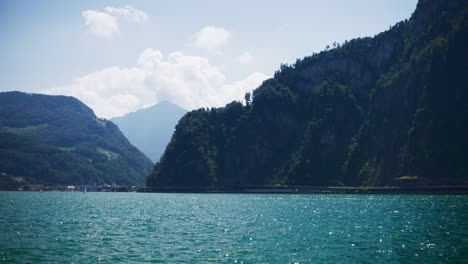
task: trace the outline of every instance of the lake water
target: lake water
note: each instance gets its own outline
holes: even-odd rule
[[[66,193],[0,192],[0,262],[35,263],[96,263],[132,262],[171,263],[437,263],[460,263],[468,259],[468,196],[446,195],[344,195],[226,194],[152,194],[130,193]]]

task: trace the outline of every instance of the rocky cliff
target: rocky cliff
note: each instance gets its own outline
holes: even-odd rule
[[[468,181],[468,141],[466,136],[468,132],[468,51],[468,6],[466,1],[437,1],[420,1],[410,19],[397,23],[388,30],[373,37],[355,39],[336,45],[332,48],[297,61],[291,65],[282,65],[272,79],[266,81],[253,92],[253,101],[245,106],[236,101],[220,109],[202,109],[190,112],[180,121],[169,145],[147,181],[148,186],[199,186],[217,188],[228,185],[245,184],[344,185],[382,186],[395,184],[395,178],[407,175],[416,176],[425,184],[460,184]]]

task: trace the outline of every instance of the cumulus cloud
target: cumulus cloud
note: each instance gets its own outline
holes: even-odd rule
[[[231,37],[231,33],[225,29],[221,27],[210,26],[206,26],[197,32],[193,36],[193,45],[196,47],[206,49],[216,49],[221,47],[227,44]]]
[[[106,13],[101,12],[93,10],[87,10],[82,12],[82,14],[85,20],[85,24],[92,33],[100,37],[110,37],[114,33],[119,31],[118,25],[116,17],[113,16]]]
[[[93,10],[86,10],[81,13],[84,18],[86,27],[95,35],[101,37],[110,37],[115,33],[119,31],[118,19],[122,18],[126,18],[138,23],[139,22],[144,21],[148,19],[148,15],[144,11],[134,8],[128,5],[124,7],[116,7],[108,6],[104,8],[104,12]]]
[[[237,61],[242,64],[248,64],[252,63],[254,58],[253,57],[249,52],[245,52],[243,53],[237,57]]]
[[[232,83],[227,83],[225,75],[220,67],[210,64],[207,58],[196,56],[189,56],[179,52],[170,53],[166,58],[160,51],[152,49],[146,49],[140,55],[135,65],[131,67],[111,67],[77,78],[67,85],[51,88],[43,91],[48,94],[61,94],[77,97],[93,109],[98,116],[109,118],[123,115],[129,112],[135,111],[143,107],[147,107],[164,100],[173,102],[189,110],[204,107],[218,107],[235,100],[243,100],[244,94],[254,89],[269,76],[258,72],[252,73],[243,79]]]

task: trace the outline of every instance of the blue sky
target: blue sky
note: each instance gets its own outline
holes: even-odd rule
[[[77,97],[94,109],[97,115],[104,117],[118,116],[156,103],[163,100],[170,100],[188,109],[206,106],[220,106],[235,99],[241,99],[244,93],[253,89],[263,80],[271,76],[281,63],[289,63],[323,49],[334,41],[341,42],[357,37],[372,36],[409,17],[416,7],[416,0],[361,0],[351,1],[339,0],[317,1],[158,1],[44,1],[0,0],[0,73],[0,91],[18,90],[28,92],[71,95]]]

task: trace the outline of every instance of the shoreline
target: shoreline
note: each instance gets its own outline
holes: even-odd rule
[[[207,188],[195,188],[173,187],[150,188],[150,187],[141,188],[137,189],[137,192],[142,193],[222,193],[245,194],[468,194],[468,186],[462,185],[464,186],[437,186],[415,187],[329,187],[295,186],[245,186],[227,187],[216,190],[211,190]]]
[[[443,194],[468,194],[468,185],[440,186],[410,187],[345,187],[323,186],[272,186],[268,185],[264,186],[247,185],[245,186],[227,186],[217,189],[185,187],[163,187],[153,188],[149,187],[131,188],[117,188],[109,190],[107,189],[90,188],[87,192],[126,192],[147,193],[201,193],[224,194]],[[0,191],[17,192],[86,192],[80,189],[72,190],[49,188],[37,190],[0,190]]]

